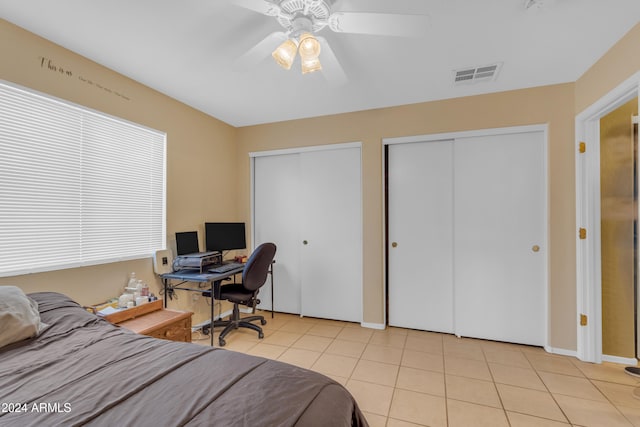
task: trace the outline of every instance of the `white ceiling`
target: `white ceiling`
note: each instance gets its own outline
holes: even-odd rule
[[[338,0],[332,10],[380,12],[430,15],[430,23],[426,38],[419,39],[334,33],[327,28],[319,33],[328,40],[348,76],[348,83],[337,87],[326,81],[320,72],[302,76],[296,63],[290,71],[283,70],[268,56],[253,69],[241,72],[232,70],[233,61],[271,32],[283,30],[275,19],[237,6],[225,0],[0,0],[0,17],[234,126],[242,126],[406,104],[575,81],[630,29],[640,21],[640,0],[556,0],[546,9],[533,12],[524,10],[524,0]],[[454,87],[451,72],[455,69],[487,65],[501,61],[503,65],[496,81]]]

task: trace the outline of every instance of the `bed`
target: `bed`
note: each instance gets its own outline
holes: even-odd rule
[[[343,386],[318,373],[275,361],[217,348],[167,341],[139,335],[114,325],[88,312],[66,296],[56,293],[42,292],[28,295],[38,303],[41,321],[49,325],[39,336],[11,344],[0,349],[0,425],[23,426],[79,425],[102,426],[183,426],[368,426],[366,421],[353,398]]]

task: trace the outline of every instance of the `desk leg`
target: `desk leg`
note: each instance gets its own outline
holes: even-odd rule
[[[271,318],[274,318],[274,296],[273,277],[273,263],[271,266],[270,276],[271,294]]]
[[[166,310],[167,307],[167,297],[168,299],[167,291],[168,283],[169,279],[164,278],[162,279],[163,285],[163,305]]]
[[[209,331],[210,335],[210,341],[211,347],[214,347],[214,328],[215,306],[215,298],[214,289],[215,285],[213,281],[211,283],[211,290],[210,288],[211,296],[211,308],[210,327]]]

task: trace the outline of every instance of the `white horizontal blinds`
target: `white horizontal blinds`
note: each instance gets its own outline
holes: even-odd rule
[[[162,200],[164,153],[164,135],[156,134],[130,124],[93,114],[86,114],[83,124],[84,143],[82,173],[82,233],[83,237],[82,256],[85,261],[95,261],[131,257],[141,254],[151,254],[156,250],[164,247],[164,235],[153,230],[162,230]]]
[[[75,109],[49,99],[38,97],[4,86],[0,86],[0,267],[2,271],[27,270],[35,264],[44,268],[74,262],[80,255],[80,180],[81,148],[80,117]]]
[[[120,260],[146,257],[165,246],[165,134],[145,128],[53,99],[0,83],[0,276],[5,276]]]

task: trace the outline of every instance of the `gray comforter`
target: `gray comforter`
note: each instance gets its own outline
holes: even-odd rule
[[[22,426],[81,425],[120,426],[309,426],[367,426],[366,422],[351,395],[340,385],[323,375],[279,362],[226,350],[161,340],[138,335],[113,325],[87,312],[64,295],[49,292],[30,294],[39,304],[42,321],[50,325],[40,336],[0,349],[0,425]]]

